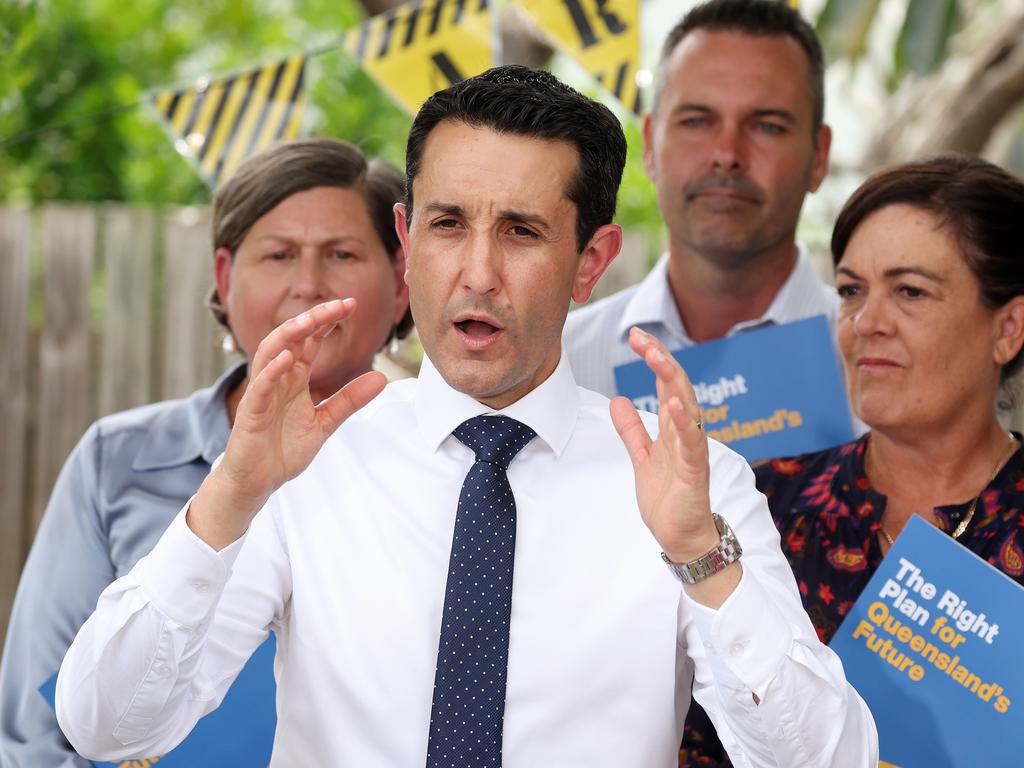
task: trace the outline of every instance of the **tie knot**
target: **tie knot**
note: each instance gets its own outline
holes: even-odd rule
[[[513,459],[536,435],[531,428],[509,417],[497,415],[482,415],[467,420],[458,426],[452,433],[457,439],[473,451],[477,460],[497,465],[506,470]]]

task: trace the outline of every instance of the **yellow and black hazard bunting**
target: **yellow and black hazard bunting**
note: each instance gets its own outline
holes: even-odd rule
[[[426,99],[436,91],[484,71],[492,65],[490,0],[413,0],[377,16],[345,34],[343,46],[409,113],[415,113]]]
[[[300,131],[305,101],[304,82],[306,55],[298,54],[261,68],[213,80],[204,79],[188,89],[162,91],[152,96],[152,104],[168,125],[179,151],[193,159],[206,180],[215,186],[227,179],[245,158],[278,140],[296,137]]]
[[[636,78],[639,65],[639,0],[517,0],[517,4],[524,10],[538,28],[550,38],[560,50],[575,59],[624,105],[638,115],[642,113],[641,93]]]

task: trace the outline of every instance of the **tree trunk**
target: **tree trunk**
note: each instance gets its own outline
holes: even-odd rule
[[[981,153],[1002,121],[1024,102],[1024,11],[1009,17],[989,46],[979,49],[963,82],[947,91],[937,79],[942,72],[920,82],[900,116],[886,125],[873,140],[866,155],[865,164],[868,170],[915,156],[952,152],[977,155]]]

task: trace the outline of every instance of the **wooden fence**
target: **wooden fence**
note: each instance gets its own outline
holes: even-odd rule
[[[53,205],[35,209],[0,206],[0,523],[0,640],[2,644],[17,582],[33,536],[59,470],[88,425],[100,416],[149,402],[182,396],[213,381],[230,361],[221,348],[222,335],[204,303],[212,282],[212,253],[209,237],[209,211],[205,208],[154,209],[116,205]],[[647,272],[648,248],[643,236],[629,235],[624,252],[600,286],[601,296],[638,280]],[[389,376],[401,373],[379,358]]]
[[[0,637],[4,634],[18,576],[54,481],[66,457],[91,422],[102,415],[160,399],[178,397],[212,382],[228,362],[220,347],[220,335],[203,305],[212,280],[207,210],[191,208],[160,211],[115,205],[91,206],[51,205],[36,210],[0,206],[0,423]]]

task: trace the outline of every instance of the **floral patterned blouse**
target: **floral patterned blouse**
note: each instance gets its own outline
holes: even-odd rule
[[[859,440],[815,453],[754,463],[757,486],[767,497],[771,513],[780,532],[782,548],[794,572],[803,603],[821,640],[828,644],[883,558],[877,535],[887,498],[872,487],[863,464],[869,433]],[[1024,453],[1020,445],[980,496],[973,520],[957,541],[1024,586]],[[694,702],[688,715],[679,762],[680,768],[730,765],[706,715]],[[940,529],[950,534],[969,510],[971,499],[959,504],[939,507],[934,510]]]
[[[766,495],[773,518],[780,532],[782,549],[794,570],[803,603],[822,641],[829,642],[883,558],[877,531],[888,499],[871,486],[865,472],[864,455],[870,433],[856,441],[816,453],[762,462],[754,466],[757,486]],[[981,493],[972,523],[957,541],[1023,585],[1024,582],[1024,451],[1019,446],[988,486]],[[961,504],[938,507],[934,511],[940,529],[950,534],[966,515],[973,498]]]

